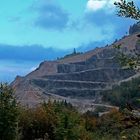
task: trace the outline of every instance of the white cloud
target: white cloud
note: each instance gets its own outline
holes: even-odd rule
[[[114,2],[119,1],[121,0],[88,0],[87,5],[87,10],[90,11],[97,11],[103,9],[110,9],[110,10],[114,9]]]
[[[89,0],[87,3],[87,9],[92,11],[96,11],[103,8],[106,4],[106,1],[104,0],[101,1],[97,0]]]

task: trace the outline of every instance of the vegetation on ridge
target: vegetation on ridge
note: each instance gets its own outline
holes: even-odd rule
[[[64,56],[65,57],[61,57],[59,58],[58,56],[57,60],[62,60],[66,58],[67,58],[78,55],[82,54],[82,52],[77,52],[75,48],[74,48],[73,52]]]
[[[140,77],[138,78],[133,79],[130,81],[124,82],[119,85],[114,86],[112,90],[104,92],[103,95],[103,101],[108,102],[113,105],[114,105],[118,106],[122,108],[126,107],[127,102],[128,103],[132,105],[132,106],[136,108],[140,108],[140,101],[139,103],[140,96],[139,91],[140,93]]]

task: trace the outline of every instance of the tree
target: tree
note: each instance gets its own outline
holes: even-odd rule
[[[117,15],[122,17],[131,18],[136,20],[140,20],[140,9],[135,5],[133,1],[129,2],[128,2],[125,0],[120,0],[120,2],[115,2],[115,4],[118,10]]]
[[[17,104],[14,97],[13,96],[13,90],[6,84],[0,84],[0,140],[13,140],[17,139],[18,127],[18,109]]]
[[[122,66],[127,66],[125,67],[133,69],[137,70],[140,70],[139,68],[140,64],[140,51],[136,49],[128,53],[129,52],[125,53],[124,53],[121,48],[121,43],[120,45],[114,46],[118,50],[119,50],[118,54],[117,58],[118,57],[120,62]],[[131,18],[132,19],[140,21],[140,10],[138,6],[137,7],[133,1],[128,2],[125,0],[120,0],[120,2],[115,2],[114,4],[116,5],[117,9],[117,15],[121,17]],[[140,42],[138,40],[137,44],[138,46]],[[138,35],[136,36],[140,37],[140,35]]]
[[[116,5],[118,10],[117,15],[119,16],[133,19],[138,20],[140,21],[140,11],[139,7],[137,7],[133,1],[129,2],[126,2],[126,0],[120,0],[120,2],[115,2],[115,6]],[[133,108],[129,109],[131,108],[129,106],[128,113],[129,111],[128,116],[125,117],[124,121],[128,123],[129,121],[129,125],[125,128],[127,129],[124,130],[131,129],[129,128],[135,126],[137,129],[138,130],[137,135],[132,138],[132,139],[136,138],[134,139],[140,139],[140,117],[139,113],[140,114],[139,110],[133,110]],[[131,53],[127,55],[122,52],[121,53],[122,56],[119,58],[123,59],[120,61],[124,63],[123,64],[127,65],[131,68],[136,70],[140,70],[140,51],[136,51],[136,49],[133,54],[133,52],[129,52]],[[120,49],[120,45],[119,44],[118,49]],[[140,35],[136,35],[139,37],[140,37]],[[130,125],[131,123],[131,127]],[[128,106],[127,107],[128,109]],[[138,113],[135,113],[136,112]]]
[[[74,47],[73,54],[76,54],[77,53],[75,48]]]
[[[19,127],[20,125],[21,136],[21,140],[33,140],[37,139],[50,140],[55,140],[55,130],[57,123],[57,115],[55,114],[54,107],[53,103],[49,100],[48,103],[44,103],[41,105],[37,107],[33,108],[25,108],[21,111],[20,120]]]

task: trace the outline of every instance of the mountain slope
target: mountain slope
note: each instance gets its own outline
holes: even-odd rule
[[[33,105],[48,99],[50,98],[54,100],[66,100],[70,102],[74,103],[75,100],[80,101],[84,99],[90,100],[94,103],[101,103],[101,97],[102,91],[105,91],[111,89],[113,85],[131,77],[137,74],[133,71],[129,70],[123,70],[119,65],[114,57],[117,51],[112,46],[121,44],[125,52],[133,51],[133,50],[138,48],[138,43],[137,43],[139,39],[136,34],[132,34],[123,38],[112,45],[101,48],[97,48],[88,52],[59,60],[55,61],[46,61],[42,62],[38,68],[24,77],[18,77],[10,84],[15,90],[16,96],[19,101],[23,104]]]

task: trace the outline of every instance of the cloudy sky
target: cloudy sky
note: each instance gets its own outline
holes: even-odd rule
[[[84,51],[99,46],[97,47],[103,46],[112,42],[117,38],[120,38],[128,32],[129,25],[133,25],[134,21],[128,19],[124,19],[116,16],[116,9],[113,4],[115,0],[1,0],[0,9],[0,74],[0,80],[5,81],[9,81],[18,74],[23,75],[27,73],[36,67],[42,61],[46,59],[55,59],[56,57],[61,56],[69,52],[75,48],[80,51]],[[135,0],[136,2],[139,0]]]

